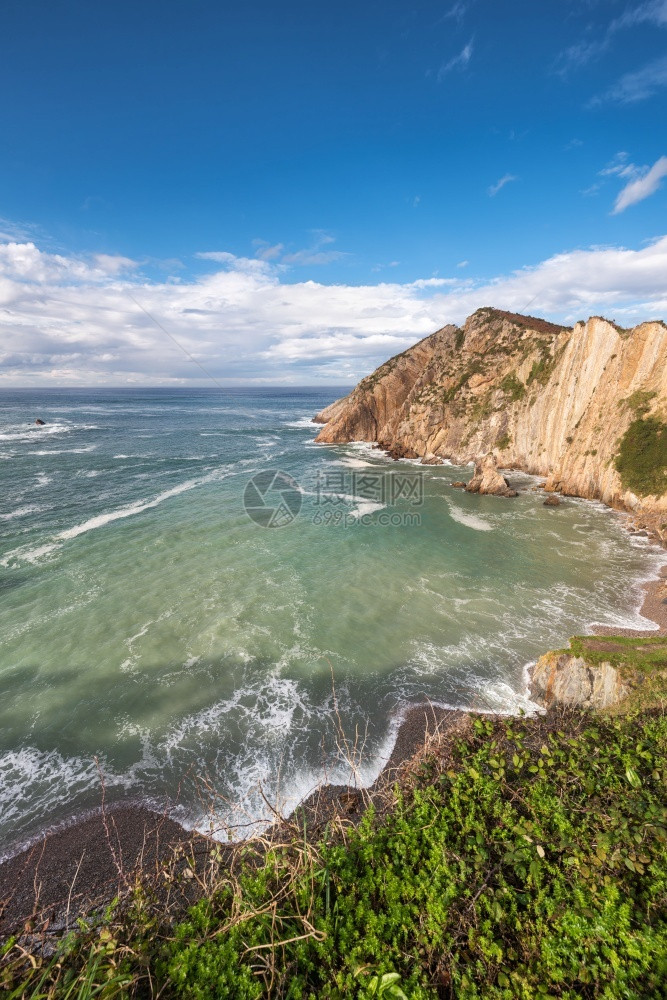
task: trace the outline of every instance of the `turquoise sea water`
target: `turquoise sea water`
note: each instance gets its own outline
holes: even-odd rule
[[[506,711],[530,706],[525,695],[525,664],[593,623],[647,627],[638,614],[639,581],[654,572],[663,557],[623,531],[620,518],[593,504],[572,500],[557,509],[544,508],[528,477],[514,477],[525,490],[516,500],[470,496],[448,485],[470,470],[393,462],[367,445],[317,446],[311,416],[338,394],[335,390],[160,390],[2,391],[0,402],[0,854],[49,825],[98,805],[102,771],[108,801],[128,799],[167,803],[181,820],[208,829],[212,803],[218,824],[230,824],[238,836],[271,814],[265,800],[287,811],[321,779],[348,780],[351,772],[339,749],[341,725],[349,741],[364,745],[353,780],[372,781],[391,749],[400,707],[415,701]],[[260,476],[257,487],[283,527],[265,527],[248,517],[243,501],[249,479],[268,470],[284,471],[279,498]]]

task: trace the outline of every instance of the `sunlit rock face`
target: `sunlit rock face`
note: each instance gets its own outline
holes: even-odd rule
[[[666,538],[667,490],[641,497],[624,486],[615,465],[621,439],[637,415],[667,419],[667,327],[661,322],[647,322],[627,331],[597,316],[568,329],[537,319],[486,308],[469,317],[462,328],[447,326],[390,360],[360,382],[350,394],[323,410],[315,419],[325,425],[316,439],[321,442],[375,441],[395,457],[449,459],[457,465],[479,460],[492,453],[499,467],[515,468],[546,477],[546,490],[593,499],[636,512],[640,522]]]
[[[594,665],[589,664],[582,658],[570,654],[550,652],[541,657],[531,671],[531,696],[536,703],[546,708],[557,706],[598,710],[607,708],[623,700],[629,692],[629,687],[622,678],[619,671],[608,662]]]

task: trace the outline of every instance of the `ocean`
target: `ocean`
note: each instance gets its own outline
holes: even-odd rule
[[[403,707],[418,702],[496,712],[532,711],[526,690],[526,665],[542,652],[597,624],[647,628],[639,613],[640,582],[656,572],[664,556],[624,530],[622,518],[593,503],[569,499],[556,509],[545,508],[530,476],[512,475],[522,493],[514,500],[468,495],[450,486],[471,470],[392,461],[368,444],[317,446],[311,417],[343,388],[1,390],[0,405],[0,856],[46,828],[99,806],[103,785],[106,802],[142,801],[167,810],[184,824],[224,837],[244,836],[272,818],[274,808],[287,813],[321,781],[371,783],[389,756]]]

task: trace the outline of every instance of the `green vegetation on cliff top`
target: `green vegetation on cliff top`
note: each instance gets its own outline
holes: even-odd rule
[[[527,1000],[658,997],[667,978],[667,719],[661,713],[611,719],[574,713],[530,719],[473,719],[464,735],[437,738],[411,768],[381,813],[369,809],[358,827],[338,826],[336,834],[311,842],[305,828],[290,843],[259,858],[251,846],[243,873],[227,877],[174,925],[140,893],[132,910],[108,926],[81,927],[53,961],[34,959],[36,968],[10,943],[4,956],[7,997],[160,997],[187,1000],[272,997],[299,1000],[387,997],[421,1000],[454,997],[464,1000]]]
[[[608,662],[614,667],[636,670],[648,675],[657,669],[667,669],[667,636],[632,637],[612,635],[614,636],[576,636],[570,639],[570,650],[574,655],[582,657],[592,665]]]
[[[641,636],[637,637],[613,635],[571,637],[569,649],[554,651],[558,653],[570,653],[585,660],[588,666],[593,667],[608,663],[619,671],[628,688],[626,698],[604,711],[617,715],[629,715],[654,710],[663,710],[667,705],[667,636]]]

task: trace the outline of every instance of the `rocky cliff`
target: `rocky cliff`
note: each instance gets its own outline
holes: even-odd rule
[[[314,420],[325,424],[316,440],[327,444],[357,440],[375,441],[392,455],[434,461],[445,458],[462,465],[492,453],[498,464],[546,477],[546,490],[593,499],[636,513],[636,521],[667,539],[667,326],[662,322],[648,322],[628,330],[597,316],[568,328],[534,318],[484,307],[471,315],[461,328],[448,325],[385,363],[344,398],[324,409]]]
[[[608,662],[590,664],[583,658],[567,653],[550,652],[540,657],[531,672],[531,697],[538,704],[546,708],[560,706],[598,710],[605,709],[622,701],[627,695],[630,689],[618,670]]]

